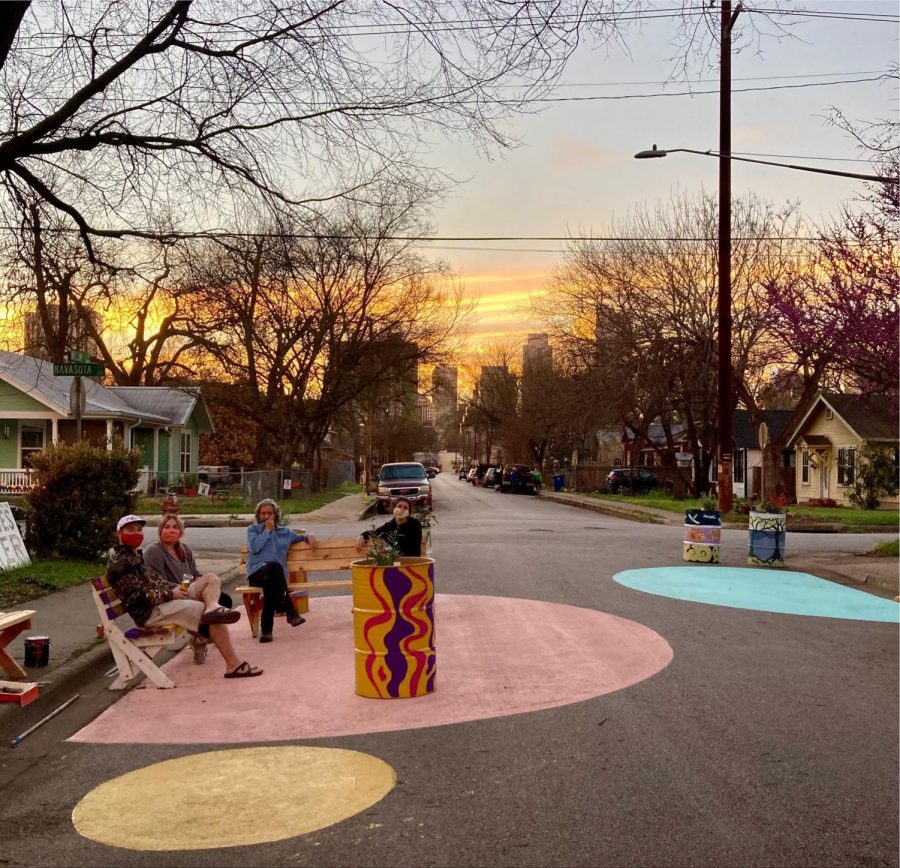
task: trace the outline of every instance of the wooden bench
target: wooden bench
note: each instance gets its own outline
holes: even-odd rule
[[[35,610],[22,610],[11,612],[0,612],[0,665],[10,678],[27,678],[27,674],[9,654],[5,649],[13,639],[26,629],[30,629],[32,616],[36,614]]]
[[[183,646],[186,636],[182,627],[173,624],[147,628],[122,626],[118,619],[127,614],[123,604],[105,576],[91,578],[93,598],[100,616],[103,635],[108,642],[118,669],[118,674],[108,689],[115,690],[125,689],[130,681],[142,673],[159,688],[172,688],[176,685],[153,661],[154,656],[163,649],[176,649]]]
[[[351,579],[309,582],[309,573],[344,571],[350,570],[352,561],[366,558],[368,543],[358,553],[355,539],[340,539],[320,540],[314,552],[307,543],[294,543],[289,550],[287,561],[288,573],[288,588],[296,611],[301,614],[309,611],[308,596],[312,593],[335,590],[350,589],[352,585]],[[262,588],[248,585],[234,589],[242,595],[253,637],[259,637],[259,620],[262,609]],[[245,543],[241,552],[240,572],[246,575],[247,547]]]

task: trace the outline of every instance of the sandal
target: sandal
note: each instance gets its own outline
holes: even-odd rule
[[[227,624],[234,623],[240,619],[240,612],[236,610],[230,610],[224,607],[218,607],[217,609],[203,614],[200,621],[201,624]]]
[[[263,674],[263,670],[253,666],[247,662],[245,660],[231,672],[226,672],[224,676],[226,678],[241,678],[258,676]]]

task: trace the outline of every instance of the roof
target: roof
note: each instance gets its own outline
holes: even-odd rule
[[[106,387],[89,378],[82,378],[86,398],[84,418],[117,418],[154,425],[182,427],[194,411],[198,410],[198,427],[201,432],[214,430],[209,415],[198,388],[150,387]],[[52,362],[0,350],[0,378],[61,416],[68,417],[70,412],[70,391],[74,378],[70,376],[54,376]]]
[[[813,413],[822,405],[831,410],[852,431],[862,440],[866,441],[896,443],[898,439],[898,409],[895,399],[882,395],[863,395],[828,393],[819,393],[787,442],[791,444],[797,440]]]
[[[198,424],[201,429],[207,429],[212,432],[212,424],[197,387],[172,387],[116,386],[106,389],[124,399],[129,405],[145,414],[153,415],[171,420],[171,424],[180,427],[185,426],[194,410],[201,410]]]
[[[806,445],[815,447],[820,446],[829,446],[833,445],[831,440],[826,435],[808,434],[802,434],[800,437]]]
[[[759,449],[758,428],[752,423],[749,412],[742,409],[736,409],[733,414],[733,440],[735,448]],[[781,433],[789,421],[794,411],[788,410],[769,410],[762,412],[763,419],[769,430],[769,440],[775,440]]]

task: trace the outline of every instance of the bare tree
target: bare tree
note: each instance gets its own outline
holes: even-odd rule
[[[616,35],[620,6],[611,2],[497,3],[492,0],[415,0],[401,5],[385,1],[310,0],[284,4],[276,0],[135,2],[35,2],[25,13],[0,76],[6,114],[0,137],[0,176],[6,195],[1,206],[7,214],[35,195],[52,207],[79,233],[93,260],[95,237],[153,236],[202,231],[242,213],[248,204],[274,206],[311,204],[342,195],[363,198],[370,183],[406,182],[424,172],[416,153],[422,134],[437,128],[471,138],[486,149],[511,144],[497,123],[552,85],[587,25],[601,40]],[[11,18],[3,32],[17,30]]]
[[[694,197],[677,195],[651,212],[639,208],[612,233],[629,240],[602,244],[575,239],[558,274],[554,290],[542,307],[561,344],[584,370],[594,371],[599,397],[637,437],[650,446],[649,425],[659,421],[667,433],[665,447],[658,447],[666,464],[674,463],[674,424],[684,425],[694,453],[694,477],[704,489],[715,446],[717,311],[716,197],[703,193]],[[775,345],[764,341],[768,321],[759,304],[763,277],[785,274],[797,260],[789,240],[801,231],[795,205],[780,210],[749,195],[733,204],[734,247],[732,256],[734,375],[738,382],[757,376],[772,362]]]
[[[390,393],[415,393],[417,364],[440,358],[442,342],[455,330],[466,309],[460,293],[443,271],[414,254],[411,241],[393,241],[400,229],[415,231],[415,215],[403,202],[385,203],[378,210],[357,206],[341,208],[332,218],[308,222],[300,236],[282,229],[242,239],[221,240],[204,247],[205,261],[198,262],[193,300],[197,339],[211,365],[210,372],[235,386],[227,397],[260,427],[255,462],[289,466],[295,459],[310,467],[336,413],[384,383]]]

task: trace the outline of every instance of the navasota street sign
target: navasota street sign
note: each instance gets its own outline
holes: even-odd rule
[[[103,366],[96,363],[84,362],[53,363],[53,372],[54,376],[75,376],[98,377],[102,375],[104,370]]]

